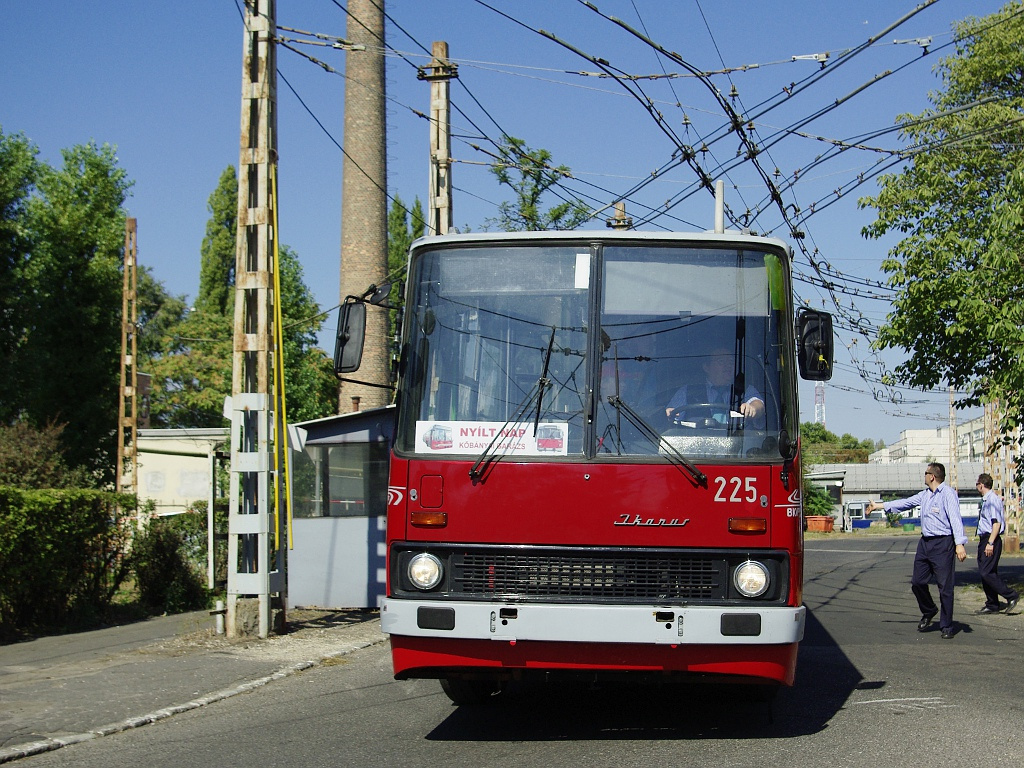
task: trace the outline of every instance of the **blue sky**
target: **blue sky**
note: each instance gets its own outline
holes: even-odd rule
[[[865,241],[859,231],[872,217],[855,202],[877,188],[870,178],[882,153],[850,149],[815,167],[814,160],[840,139],[887,149],[900,147],[895,134],[862,138],[892,126],[897,115],[927,108],[926,93],[940,85],[932,69],[949,48],[954,20],[996,12],[1003,4],[989,0],[937,0],[862,52],[839,59],[917,8],[919,1],[597,0],[601,15],[576,0],[388,0],[388,189],[408,203],[427,196],[428,123],[412,111],[429,111],[429,86],[415,76],[434,40],[445,40],[460,72],[452,92],[454,216],[457,226],[480,230],[509,196],[487,169],[488,153],[503,132],[550,151],[554,162],[574,171],[565,188],[599,209],[646,180],[626,205],[634,219],[660,211],[644,229],[706,229],[713,225],[711,197],[694,189],[694,170],[671,163],[675,140],[695,147],[710,143],[698,160],[708,171],[723,165],[729,205],[739,213],[764,209],[753,227],[789,239],[778,210],[764,204],[765,184],[748,165],[729,169],[738,147],[734,137],[710,142],[723,124],[723,112],[702,83],[605,16],[615,16],[701,71],[734,70],[710,78],[726,98],[735,84],[734,110],[753,117],[755,138],[766,148],[759,161],[782,184],[794,181],[785,203],[816,212],[802,225],[815,258],[852,277],[879,281],[879,264],[891,242]],[[135,183],[126,208],[138,221],[139,258],[172,293],[194,296],[198,288],[199,251],[208,215],[207,200],[225,166],[238,164],[243,23],[235,0],[171,3],[124,0],[4,0],[0,34],[0,125],[5,133],[22,132],[35,143],[43,160],[59,165],[61,149],[91,140],[116,146],[119,162]],[[338,304],[339,280],[341,155],[344,79],[286,50],[279,51],[280,239],[298,253],[307,282],[324,310]],[[875,399],[879,384],[858,374],[858,364],[877,370],[864,338],[840,334],[835,378],[826,387],[826,424],[834,432],[893,442],[902,429],[938,428],[947,420],[948,394],[898,390],[902,403]],[[278,0],[278,25],[344,38],[347,20],[342,0]],[[536,32],[542,29],[625,74],[662,76],[633,82],[664,121],[662,130],[645,107],[613,79],[597,77],[599,66]],[[887,303],[847,294],[843,305],[877,323],[884,318]],[[887,71],[893,73],[792,132],[781,134]],[[344,53],[305,46],[303,50],[343,73]],[[798,281],[797,294],[818,307],[826,296],[820,289]],[[814,416],[813,389],[802,388],[804,421]],[[793,83],[797,94],[767,111],[757,105],[772,106]],[[830,53],[825,69],[807,56]],[[798,269],[811,273],[806,257],[797,256]],[[890,353],[880,361],[891,368],[900,358]],[[917,41],[931,36],[928,56]],[[869,181],[850,189],[859,173]]]

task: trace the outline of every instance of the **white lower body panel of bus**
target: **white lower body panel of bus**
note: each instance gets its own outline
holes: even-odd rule
[[[539,641],[662,644],[790,644],[799,642],[803,637],[806,607],[779,607],[715,606],[669,607],[653,605],[623,605],[456,602],[385,598],[381,605],[381,628],[387,634],[407,636],[507,641],[526,640]]]

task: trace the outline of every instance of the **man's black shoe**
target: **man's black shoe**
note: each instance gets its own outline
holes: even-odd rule
[[[1004,613],[1009,614],[1017,604],[1019,600],[1019,595],[1009,600],[1004,610]]]
[[[1002,610],[999,608],[993,608],[989,606],[985,606],[979,610],[975,612],[975,615],[982,615],[995,614],[1000,612]]]
[[[926,631],[932,622],[936,614],[924,614],[921,619],[917,627],[918,631],[921,632]]]
[[[943,629],[941,632],[941,639],[953,639],[954,635],[954,631],[951,627],[950,629]]]

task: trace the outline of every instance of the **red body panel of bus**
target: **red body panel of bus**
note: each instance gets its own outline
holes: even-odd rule
[[[389,552],[391,542],[576,547],[682,548],[747,551],[783,550],[790,556],[786,607],[802,605],[802,529],[798,465],[754,464],[700,466],[708,476],[707,487],[698,484],[680,467],[667,463],[496,462],[484,483],[469,479],[470,462],[393,457],[388,528]],[[798,644],[639,644],[591,642],[508,641],[391,635],[394,671],[397,677],[443,676],[446,671],[584,670],[677,672],[750,677],[792,685]],[[411,512],[445,512],[445,526],[420,526],[410,523]],[[734,524],[736,520],[764,521],[763,531],[753,532]],[[429,485],[430,493],[418,492]]]

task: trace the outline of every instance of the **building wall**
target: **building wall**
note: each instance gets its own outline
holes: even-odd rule
[[[874,464],[903,463],[916,463],[934,460],[950,466],[949,449],[949,427],[946,425],[935,429],[913,430],[903,430],[898,441],[869,455],[868,462]],[[958,424],[956,438],[956,458],[958,463],[983,461],[986,449],[984,417],[979,417]]]
[[[936,429],[914,430],[905,430],[900,433],[900,439],[891,445],[869,455],[868,459],[869,463],[880,464],[901,463],[906,464],[936,461],[949,465],[949,449],[948,426]]]
[[[210,456],[216,449],[224,447],[228,437],[228,429],[180,429],[168,430],[153,429],[139,431],[138,448],[138,479],[137,488],[140,501],[153,501],[155,515],[180,514],[196,501],[209,499],[211,487],[211,475]]]
[[[807,480],[826,489],[835,497],[835,489],[839,488],[839,502],[834,506],[833,514],[838,516],[844,513],[856,519],[861,517],[868,502],[888,498],[904,498],[914,495],[925,488],[923,473],[928,465],[923,462],[918,463],[864,464],[827,464],[810,467],[806,476]],[[966,518],[977,516],[980,498],[973,480],[983,470],[980,462],[964,462],[958,466],[957,489],[961,504],[961,514]],[[915,517],[917,512],[909,511],[903,517]],[[875,513],[880,520],[883,516],[879,513]]]

